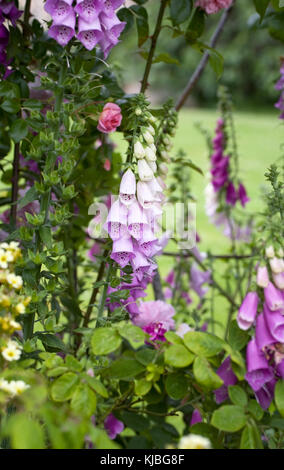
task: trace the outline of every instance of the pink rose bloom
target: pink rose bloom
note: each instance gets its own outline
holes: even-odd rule
[[[204,10],[208,14],[212,14],[216,13],[223,8],[227,8],[231,6],[233,0],[198,0],[195,5],[199,7]]]
[[[163,301],[157,300],[159,301],[150,301],[141,303],[139,307],[139,313],[133,319],[133,323],[138,326],[142,328],[145,332],[149,334],[152,341],[157,340],[161,341],[165,341],[164,334],[175,326],[175,323],[172,317],[174,316],[175,312],[174,308],[170,305]]]
[[[104,133],[108,133],[116,131],[116,129],[121,123],[122,119],[121,110],[119,106],[114,103],[107,103],[104,107],[102,113],[100,114],[98,127],[97,125],[98,130]]]

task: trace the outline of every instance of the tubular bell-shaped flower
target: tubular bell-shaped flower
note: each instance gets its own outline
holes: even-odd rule
[[[154,195],[150,189],[146,182],[138,181],[137,186],[137,197],[139,202],[144,209],[148,209],[151,208],[156,200]]]
[[[143,234],[145,228],[148,223],[146,215],[143,209],[137,201],[134,201],[129,208],[128,213],[127,223],[128,229],[129,234],[135,238],[136,240],[140,240],[142,238]]]
[[[76,20],[75,13],[72,6],[72,1],[70,0],[62,1],[64,0],[47,0],[45,5],[45,9],[51,16],[53,20],[53,23],[48,32],[49,36],[56,40],[61,46],[65,46],[72,38],[75,34],[75,26]]]
[[[147,182],[152,180],[154,176],[152,169],[149,166],[146,160],[145,159],[142,159],[138,160],[138,171],[139,179],[144,182]]]
[[[256,343],[259,350],[263,350],[264,347],[274,344],[277,340],[272,336],[265,320],[263,312],[257,317],[256,321],[255,336]]]
[[[131,205],[134,201],[135,200],[136,188],[136,179],[134,173],[129,168],[124,174],[121,181],[120,188],[120,192],[119,196],[120,200],[123,204],[127,206]]]
[[[268,286],[269,282],[269,276],[268,271],[266,266],[259,266],[257,270],[257,285],[260,287],[264,288]]]
[[[117,199],[112,205],[107,218],[106,224],[106,228],[110,236],[113,240],[117,240],[126,234],[127,230],[127,208]]]
[[[248,343],[246,352],[247,372],[245,378],[251,387],[255,392],[261,389],[265,384],[273,379],[273,373],[263,352],[258,349],[255,338],[254,338]]]
[[[256,317],[257,312],[258,302],[259,301],[258,296],[256,292],[249,292],[245,297],[239,310],[237,320],[240,329],[245,330],[249,329],[252,325],[253,324]]]
[[[228,356],[222,363],[220,367],[217,369],[217,373],[224,383],[222,386],[215,390],[214,391],[216,403],[219,404],[226,400],[228,397],[228,386],[231,385],[235,385],[237,382],[237,378],[232,369],[230,356]]]
[[[113,245],[112,251],[111,258],[119,264],[122,268],[126,266],[135,256],[133,248],[133,244],[131,238],[132,237],[123,237],[116,240],[114,240]]]
[[[284,315],[283,315],[278,311],[270,311],[270,310],[265,304],[263,309],[265,321],[269,331],[273,338],[277,341],[284,343]]]
[[[280,310],[284,312],[284,298],[282,294],[273,284],[273,283],[269,282],[268,286],[264,289],[264,293],[265,301],[269,310],[274,311],[272,312]]]
[[[92,20],[92,22],[85,21],[82,17],[79,17],[78,26],[78,34],[77,36],[79,40],[84,46],[86,49],[91,50],[95,47],[102,38],[103,35],[101,25],[99,20],[97,17]]]

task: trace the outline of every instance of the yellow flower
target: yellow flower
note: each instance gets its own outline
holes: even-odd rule
[[[2,351],[2,355],[5,360],[11,362],[19,359],[21,355],[21,349],[18,344],[14,341],[10,340],[7,345]]]
[[[11,252],[7,251],[4,251],[4,250],[0,248],[0,268],[5,269],[9,268],[8,267],[8,263],[14,261],[14,258]]]
[[[190,435],[184,436],[180,439],[178,446],[178,449],[211,449],[211,442],[206,438],[202,436],[193,434],[188,434]]]
[[[21,302],[23,303],[25,307],[27,307],[31,301],[31,297],[30,296],[26,298]]]
[[[4,307],[9,307],[11,305],[11,301],[9,297],[7,295],[3,294],[1,295],[0,296],[0,305]]]
[[[14,320],[10,320],[10,326],[12,327],[14,331],[21,330],[21,326],[20,323],[19,323]]]
[[[18,314],[24,314],[25,312],[25,307],[24,303],[20,303],[16,305],[15,309]]]
[[[7,275],[7,282],[12,288],[19,289],[21,288],[23,284],[23,280],[22,280],[21,276],[18,276],[12,273],[11,273]]]

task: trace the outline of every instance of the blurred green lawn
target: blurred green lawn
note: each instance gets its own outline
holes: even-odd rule
[[[253,214],[262,209],[261,188],[267,185],[264,175],[269,165],[280,159],[281,155],[280,147],[284,140],[283,127],[278,119],[278,114],[272,110],[269,112],[236,112],[234,115],[240,162],[240,176],[247,189],[251,201],[246,205],[246,210]],[[174,144],[173,152],[182,148],[191,160],[201,168],[206,176],[209,167],[208,154],[205,138],[194,124],[199,123],[213,135],[214,130],[218,116],[217,112],[212,110],[189,109],[181,112],[179,116],[179,122]],[[201,238],[199,249],[203,251],[209,250],[214,254],[224,254],[229,251],[230,242],[218,229],[209,222],[204,209],[204,189],[207,183],[207,177],[192,171],[191,183],[192,193],[197,198],[197,224],[196,229]],[[227,317],[227,305],[222,298],[217,297],[215,305],[216,320],[224,324]],[[160,270],[163,277],[168,273],[172,266],[173,262],[172,258],[160,256],[159,261]],[[218,262],[219,275],[221,274],[224,263]],[[174,243],[170,242],[166,250],[175,249]],[[217,327],[216,332],[222,335],[222,328]],[[153,296],[149,288],[149,298]]]

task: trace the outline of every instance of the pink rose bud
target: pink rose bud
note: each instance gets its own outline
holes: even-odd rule
[[[257,272],[257,285],[260,287],[264,288],[268,286],[269,282],[269,278],[268,271],[266,267],[267,266],[259,266]]]
[[[102,112],[100,115],[99,119],[98,130],[104,133],[108,133],[116,131],[116,129],[121,123],[122,119],[121,110],[119,106],[114,103],[107,103],[104,107]]]

